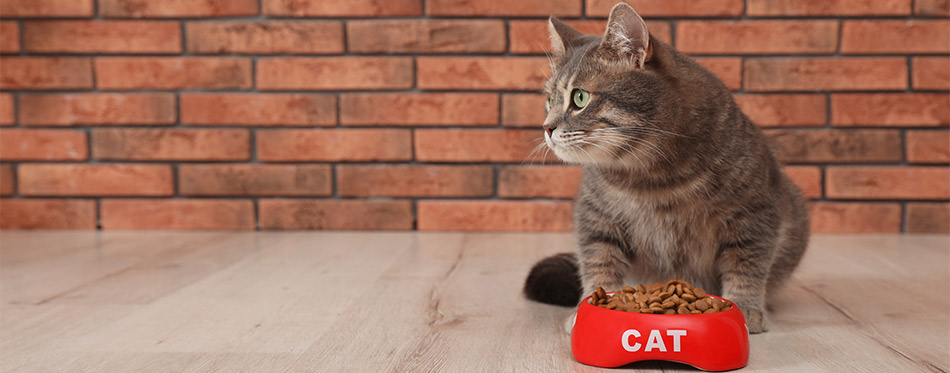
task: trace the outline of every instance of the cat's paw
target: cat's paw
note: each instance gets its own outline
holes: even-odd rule
[[[768,325],[767,314],[765,310],[758,308],[744,308],[740,307],[745,318],[748,330],[750,334],[756,334],[766,332],[768,329]]]
[[[576,317],[576,311],[571,313],[569,317],[565,320],[563,327],[569,337],[571,335],[574,324]]]

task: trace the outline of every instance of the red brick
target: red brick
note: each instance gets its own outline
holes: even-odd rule
[[[539,94],[504,94],[502,97],[502,108],[501,121],[503,126],[510,127],[540,127],[545,119],[544,106],[546,96]]]
[[[280,58],[262,59],[257,62],[257,80],[258,88],[264,90],[291,90],[306,89],[329,90],[384,89],[408,89],[412,87],[412,59],[407,57],[322,57],[320,58]]]
[[[897,203],[851,203],[829,202],[814,202],[809,205],[811,220],[811,233],[899,233],[901,229],[901,206]]]
[[[699,54],[827,54],[834,53],[837,47],[838,20],[828,20],[801,21],[795,20],[754,20],[752,21],[681,21],[677,23],[676,48],[684,53]]]
[[[633,0],[628,2],[642,17],[674,17],[678,16],[693,17],[729,17],[742,15],[744,7],[743,0]],[[614,0],[586,0],[586,16],[591,17],[607,17],[611,9],[618,1]]]
[[[252,82],[250,59],[186,57],[102,57],[95,60],[97,88],[102,89],[250,89]]]
[[[738,90],[742,88],[742,59],[737,57],[701,57],[694,60],[718,77],[725,85],[729,90]]]
[[[541,57],[417,57],[418,84],[420,89],[479,89],[502,90],[540,90],[547,80],[550,67],[546,58]]]
[[[111,129],[94,129],[91,135],[93,158],[104,160],[248,160],[250,156],[250,136],[248,130],[234,129]]]
[[[130,93],[126,94],[110,93],[69,93],[67,94],[37,94],[21,95],[19,116],[22,125],[128,125],[136,124],[147,125],[173,124],[176,119],[175,95],[170,93]]]
[[[180,26],[178,22],[166,21],[29,21],[24,23],[23,36],[25,50],[32,52],[91,53],[120,53],[124,54],[147,53],[180,53],[182,49]]]
[[[747,12],[749,16],[833,16],[837,15],[852,16],[873,15],[877,16],[888,15],[909,15],[911,8],[911,0],[748,0],[748,7]]]
[[[340,120],[342,125],[420,125],[437,126],[456,125],[465,126],[496,125],[498,121],[498,95],[494,93],[391,93],[377,94],[342,94],[340,106]]]
[[[914,233],[946,234],[950,233],[950,204],[946,203],[907,203],[907,233]]]
[[[257,153],[259,160],[267,162],[294,161],[406,161],[412,159],[411,136],[410,130],[396,129],[321,129],[317,130],[270,130],[257,132]]]
[[[820,198],[822,194],[822,190],[821,171],[819,167],[815,166],[786,166],[782,169],[788,177],[799,187],[805,197],[811,199]]]
[[[173,195],[173,179],[171,166],[165,165],[115,164],[19,164],[18,169],[18,190],[21,195],[36,196],[168,196]]]
[[[784,126],[818,126],[825,125],[827,120],[827,101],[824,95],[808,94],[741,94],[734,97],[743,112],[756,124],[763,127]]]
[[[484,165],[472,166],[403,165],[339,165],[337,179],[340,196],[423,197],[486,197],[493,195],[493,170],[491,166]]]
[[[262,199],[259,203],[260,225],[262,229],[355,230],[411,230],[413,226],[413,215],[411,201],[321,200],[281,199]]]
[[[414,139],[416,160],[426,162],[513,162],[542,161],[540,152],[531,153],[543,140],[543,131],[537,130],[497,129],[428,129],[416,130]]]
[[[332,193],[330,165],[272,165],[250,164],[207,164],[203,165],[181,164],[178,173],[180,195],[221,196],[313,196],[328,195]]]
[[[950,199],[950,167],[916,167],[894,166],[854,167],[843,167],[829,166],[826,171],[826,196],[830,198],[853,199],[906,199],[910,200],[925,199]]]
[[[333,54],[344,52],[343,27],[342,22],[332,21],[275,21],[255,22],[233,21],[231,22],[207,22],[186,24],[187,48],[189,52],[200,54],[271,54],[288,53]]]
[[[869,94],[860,93],[856,94],[835,94],[831,95],[832,119],[832,124],[839,126],[944,126],[950,125],[950,95],[943,93],[879,93]]]
[[[90,58],[82,57],[2,57],[0,61],[3,67],[0,71],[0,89],[7,90],[40,89],[89,89],[93,88],[92,62]]]
[[[24,129],[2,129],[0,133],[0,159],[5,161],[16,160],[84,160],[88,158],[86,135],[82,131],[66,130]]]
[[[573,225],[571,219],[572,210],[571,203],[566,201],[418,201],[418,230],[423,231],[570,231]]]
[[[920,16],[943,17],[950,17],[950,0],[914,0],[914,14]]]
[[[950,163],[950,131],[942,130],[937,131],[917,130],[911,130],[906,132],[906,152],[908,162],[915,163]]]
[[[912,80],[914,89],[925,89],[950,90],[950,57],[914,57],[912,60]]]
[[[0,13],[5,18],[49,17],[90,17],[94,15],[94,9],[93,0],[5,0],[0,3]]]
[[[8,164],[0,164],[0,195],[7,196],[12,195],[15,191],[15,186],[14,171],[12,165]]]
[[[510,20],[509,26],[510,53],[527,54],[540,54],[550,50],[550,41],[547,21],[537,20]],[[603,35],[605,31],[606,20],[568,20],[564,21],[584,34]],[[667,43],[671,43],[671,28],[669,23],[665,21],[647,21],[648,30],[654,36]]]
[[[900,162],[902,158],[902,144],[899,130],[821,130],[766,130],[765,134],[777,156],[784,162],[793,163],[810,163],[829,162],[833,163],[852,162]]]
[[[573,198],[577,192],[581,177],[581,168],[574,166],[504,166],[500,169],[498,185],[498,196],[504,198]]]
[[[162,18],[185,17],[212,17],[245,16],[258,14],[258,0],[173,0],[151,1],[129,0],[99,0],[100,14],[105,17],[130,18]]]
[[[13,125],[15,122],[13,95],[9,93],[0,93],[0,126],[4,126]]]
[[[581,15],[582,9],[581,0],[522,0],[518,1],[500,0],[484,0],[480,1],[458,0],[426,0],[426,14],[434,16],[510,16],[523,17],[527,16],[546,17],[552,15],[566,17],[576,17]]]
[[[113,229],[120,230],[133,229],[137,230],[154,229],[177,230],[253,230],[255,227],[253,202],[246,200],[227,200],[215,199],[211,200],[193,199],[106,199],[101,202],[102,229]]]
[[[20,48],[19,41],[20,36],[19,33],[19,27],[16,22],[8,21],[2,21],[0,24],[0,53],[14,53],[19,52]]]
[[[506,39],[504,23],[500,20],[354,20],[347,23],[348,50],[352,53],[493,53],[504,52]]]
[[[950,53],[950,20],[844,20],[842,29],[841,53],[871,53],[900,54],[905,53]]]
[[[96,209],[96,202],[92,200],[72,199],[0,199],[0,229],[96,229],[97,224]]]
[[[392,0],[386,1],[368,0],[329,1],[321,0],[262,0],[262,8],[265,15],[276,16],[287,16],[302,17],[306,16],[325,17],[361,17],[384,16],[422,16],[422,0]]]
[[[750,58],[745,61],[745,89],[749,91],[785,91],[789,90],[804,91],[835,90],[904,90],[908,86],[906,59],[902,57],[860,57],[838,58],[796,58]]]
[[[180,96],[181,106],[181,123],[192,125],[268,125],[291,126],[330,126],[336,124],[336,98],[329,95],[311,94],[241,94],[185,93]]]

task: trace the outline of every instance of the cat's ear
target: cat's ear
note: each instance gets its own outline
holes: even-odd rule
[[[571,46],[577,38],[578,38],[584,35],[572,27],[551,16],[548,23],[549,29],[549,34],[551,41],[552,55],[559,57],[564,55],[569,46]]]
[[[652,55],[652,47],[650,43],[649,31],[644,21],[629,4],[620,2],[612,8],[608,21],[605,34],[599,49],[602,54],[611,59],[616,59],[626,63],[630,63],[637,67],[642,69]]]

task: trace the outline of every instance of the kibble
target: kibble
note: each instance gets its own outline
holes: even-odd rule
[[[638,284],[636,288],[629,286],[625,286],[618,292],[609,295],[603,288],[599,287],[591,295],[590,304],[607,309],[638,313],[665,314],[677,314],[681,315],[696,314],[706,314],[725,311],[731,309],[733,304],[729,301],[711,297],[702,289],[694,286],[683,280],[671,280],[665,283],[660,282],[649,285]]]

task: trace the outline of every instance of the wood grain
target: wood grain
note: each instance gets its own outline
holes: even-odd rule
[[[520,290],[526,272],[541,256],[572,250],[573,240],[570,234],[348,233],[344,232],[45,232],[3,231],[0,242],[0,371],[12,371],[501,371],[601,371],[575,362],[561,326],[571,309],[525,301]],[[943,235],[898,236],[823,235],[814,237],[803,263],[772,311],[770,332],[751,336],[750,371],[950,371],[950,237]],[[643,362],[624,367],[646,372],[691,369],[675,363]]]

